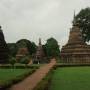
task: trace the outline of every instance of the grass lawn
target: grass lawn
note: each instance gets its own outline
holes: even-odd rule
[[[53,76],[52,81],[50,86],[50,90],[90,90],[90,67],[60,67],[62,68],[57,68],[54,73]]]
[[[11,81],[12,80],[16,80],[14,79],[20,78],[27,73],[28,74],[30,72],[32,72],[32,69],[0,69],[0,85],[9,84],[7,83]]]

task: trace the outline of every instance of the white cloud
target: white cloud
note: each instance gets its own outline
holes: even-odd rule
[[[4,33],[5,33],[6,41],[9,42],[15,42],[20,39],[22,38],[26,38],[31,40],[37,42],[39,37],[41,37],[43,41],[44,41],[50,37],[53,37],[57,39],[61,46],[65,44],[68,38],[69,30],[69,29],[71,26],[71,22],[73,18],[73,13],[75,9],[77,14],[80,10],[80,9],[84,8],[88,6],[90,6],[90,0],[0,0],[0,23],[3,27]]]

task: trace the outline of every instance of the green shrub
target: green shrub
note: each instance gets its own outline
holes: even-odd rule
[[[20,63],[25,64],[26,68],[28,66],[26,65],[30,62],[30,58],[26,56],[27,57],[23,57],[20,61]]]
[[[25,65],[14,65],[15,69],[25,69],[26,67]],[[2,65],[1,67],[0,65],[0,69],[9,69],[13,67],[10,65]],[[31,65],[32,66],[27,65],[27,68],[27,69],[31,68],[29,69],[38,69],[40,67],[36,65],[37,66],[33,65],[35,66]]]
[[[12,66],[14,69],[14,66],[16,62],[16,58],[12,57],[10,57],[9,62]]]

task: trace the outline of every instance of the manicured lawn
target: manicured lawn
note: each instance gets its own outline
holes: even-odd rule
[[[2,85],[7,84],[11,82],[11,80],[14,80],[18,78],[18,79],[24,76],[24,75],[30,73],[28,72],[32,72],[32,69],[0,69],[0,85]]]
[[[50,86],[50,90],[90,90],[90,67],[59,67],[61,68],[57,68],[54,73],[53,76],[52,81]]]

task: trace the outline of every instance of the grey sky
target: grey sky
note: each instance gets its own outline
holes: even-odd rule
[[[90,6],[90,0],[0,0],[0,24],[2,25],[5,36],[6,41],[9,42],[15,42],[20,39],[24,38],[28,39],[37,43],[38,42],[38,38],[41,37],[43,42],[44,43],[48,38],[53,37],[58,40],[58,41],[61,46],[65,44],[67,42],[69,31],[70,26],[71,28],[71,24],[73,17],[73,13],[75,9],[76,13],[77,13],[83,8]]]

